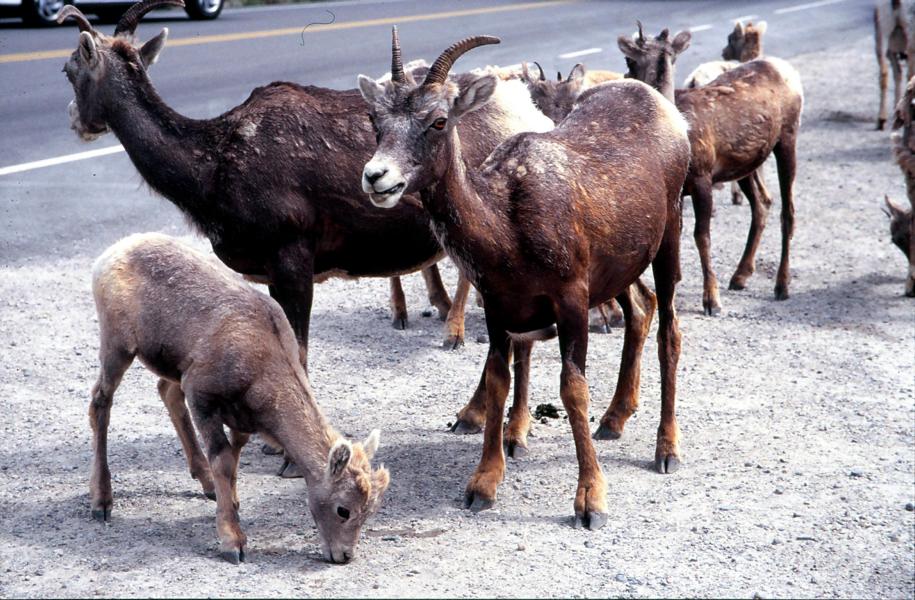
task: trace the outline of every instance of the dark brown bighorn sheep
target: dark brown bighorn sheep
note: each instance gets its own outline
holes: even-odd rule
[[[572,113],[551,132],[519,134],[503,142],[478,169],[465,168],[460,122],[485,105],[496,87],[496,78],[486,74],[459,88],[446,78],[455,60],[475,46],[498,43],[497,37],[477,36],[453,44],[436,59],[423,83],[379,82],[361,75],[358,84],[372,112],[378,139],[377,151],[365,167],[361,184],[375,206],[396,207],[405,193],[422,190],[420,196],[442,245],[483,295],[490,346],[479,389],[486,412],[482,458],[465,491],[465,506],[475,511],[492,507],[506,465],[501,443],[504,406],[510,382],[509,364],[513,339],[527,341],[548,337],[556,324],[563,364],[560,393],[574,436],[579,466],[579,482],[574,504],[576,524],[598,529],[607,520],[606,485],[589,433],[588,415],[589,393],[585,377],[589,308],[616,296],[626,313],[626,332],[620,377],[608,417],[619,432],[634,406],[638,383],[638,355],[647,332],[646,315],[633,312],[628,289],[649,265],[653,266],[660,308],[659,349],[662,377],[662,410],[655,459],[659,471],[672,472],[679,463],[679,434],[674,411],[676,368],[681,343],[674,306],[675,285],[679,278],[680,191],[688,169],[689,149],[686,124],[674,106],[649,87],[637,81],[611,82],[584,92]],[[640,306],[654,306],[654,295],[643,287]]]
[[[738,21],[733,30],[728,36],[727,44],[722,51],[723,60],[704,63],[695,69],[687,78],[684,84],[685,88],[701,87],[710,83],[717,77],[744,62],[756,59],[762,56],[762,39],[767,29],[767,23],[763,21],[756,24],[749,22],[745,25]],[[771,204],[771,196],[765,186],[762,167],[753,174],[754,183],[766,206]],[[731,182],[731,193],[732,203],[736,205],[742,204],[742,196],[738,182]],[[723,184],[715,184],[716,190]]]
[[[361,200],[361,190],[352,178],[370,156],[374,136],[358,91],[342,91],[278,82],[254,90],[243,104],[211,120],[193,120],[178,114],[161,101],[146,73],[165,44],[167,29],[141,46],[134,43],[133,31],[142,15],[158,6],[177,4],[180,0],[146,0],[130,9],[111,38],[93,29],[76,7],[64,7],[60,19],[75,18],[81,30],[78,47],[64,67],[76,95],[70,106],[72,127],[86,140],[113,130],[148,185],[178,206],[197,230],[208,237],[216,254],[231,268],[269,286],[270,293],[283,307],[303,348],[303,364],[306,360],[313,284],[329,277],[393,276],[432,266],[444,255],[418,202],[401,204],[395,211],[378,211]],[[496,122],[492,114],[481,114],[467,124],[465,136],[475,141],[467,160],[478,165],[501,139],[525,129],[521,117]],[[464,340],[463,309],[468,286],[463,283],[452,307],[436,271],[429,271],[430,299],[443,315],[451,308],[446,331],[446,346],[455,348]],[[406,320],[399,281],[392,284],[395,326]],[[533,108],[532,117],[543,119]]]
[[[160,379],[159,390],[184,443],[189,463],[196,464],[205,487],[211,472],[217,506],[217,529],[222,557],[236,563],[245,559],[246,537],[239,525],[236,476],[240,452],[251,434],[259,433],[280,444],[304,472],[308,493],[308,506],[317,525],[324,557],[331,562],[346,562],[353,557],[362,525],[379,507],[390,477],[386,468],[372,469],[370,461],[380,441],[377,429],[361,444],[347,441],[331,427],[317,405],[300,359],[297,340],[280,306],[217,262],[161,233],[132,235],[109,248],[93,266],[93,290],[100,327],[100,374],[92,392],[89,414],[93,433],[94,458],[90,490],[92,513],[97,520],[110,520],[113,500],[107,456],[107,433],[113,396],[125,372],[136,357]],[[202,459],[195,432],[185,408],[185,396],[206,449],[208,463]]]
[[[779,301],[789,297],[789,253],[794,224],[793,184],[796,170],[796,144],[803,104],[803,91],[799,74],[786,62],[776,58],[762,58],[742,64],[717,78],[714,85],[692,89],[674,90],[674,64],[677,55],[689,46],[690,34],[684,31],[669,40],[667,28],[657,37],[645,36],[641,33],[634,39],[622,35],[617,41],[629,65],[627,76],[646,82],[672,100],[688,122],[692,154],[689,173],[683,193],[692,197],[696,220],[694,234],[702,264],[704,282],[703,303],[705,315],[715,315],[721,311],[718,284],[710,260],[710,226],[712,207],[712,185],[717,182],[738,181],[751,206],[752,220],[744,253],[730,283],[730,289],[741,290],[755,269],[755,255],[768,214],[768,207],[750,177],[772,153],[776,160],[782,201],[781,218],[782,234],[781,259],[776,278],[775,296]]]
[[[892,206],[887,198],[888,209],[890,207],[892,220],[891,225],[893,240],[907,255],[909,260],[909,268],[905,286],[905,296],[915,297],[915,220],[911,217],[915,211],[915,133],[913,129],[915,116],[915,76],[909,80],[901,101],[896,105],[893,128],[902,130],[893,134],[894,153],[897,163],[904,174],[908,197],[912,208],[907,214]],[[903,233],[907,226],[908,232]]]
[[[885,196],[885,205],[884,212],[890,219],[890,225],[891,241],[895,245],[909,258],[910,250],[912,246],[911,241],[915,232],[912,227],[913,217],[913,212],[911,208],[905,208],[898,206],[890,200],[888,196]]]
[[[894,94],[893,107],[897,105],[903,93],[903,65],[907,63],[914,58],[909,56],[909,33],[901,0],[891,0],[890,11],[890,20],[893,26],[885,38],[884,24],[887,20],[878,5],[874,6],[875,49],[878,62],[880,96],[877,129],[883,130],[887,119],[888,60],[893,72],[894,84]],[[908,77],[913,76],[912,69],[908,68]],[[887,45],[884,50],[884,39]]]

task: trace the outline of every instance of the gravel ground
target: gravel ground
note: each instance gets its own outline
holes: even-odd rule
[[[745,292],[722,292],[724,310],[718,319],[701,316],[701,279],[691,234],[683,239],[684,280],[678,296],[683,342],[679,376],[679,413],[685,464],[675,475],[661,476],[651,470],[660,405],[656,343],[648,341],[643,367],[642,404],[620,441],[597,444],[609,485],[610,522],[597,533],[570,528],[577,469],[570,430],[562,418],[534,426],[530,457],[510,463],[495,509],[475,516],[459,508],[463,487],[479,456],[481,437],[447,434],[446,425],[474,389],[487,347],[474,339],[484,330],[482,310],[468,309],[468,344],[456,353],[440,350],[440,322],[419,316],[425,297],[418,275],[405,281],[412,318],[408,331],[389,327],[385,280],[330,281],[316,292],[310,363],[317,399],[340,431],[361,439],[376,425],[383,429],[379,458],[390,468],[393,480],[380,513],[367,524],[357,561],[343,567],[322,563],[302,481],[276,478],[277,461],[251,444],[242,455],[239,487],[242,525],[249,536],[250,562],[236,567],[216,559],[215,509],[187,473],[180,446],[155,391],[155,378],[138,366],[130,370],[116,397],[109,439],[115,506],[111,524],[93,523],[89,514],[90,431],[86,416],[88,392],[96,374],[97,330],[89,287],[90,263],[112,239],[86,240],[91,254],[0,267],[0,394],[6,418],[0,423],[0,596],[555,596],[769,596],[913,597],[915,563],[913,543],[915,304],[903,297],[904,256],[889,243],[887,220],[880,210],[884,192],[904,200],[902,177],[891,161],[888,133],[872,131],[876,96],[871,38],[860,32],[844,53],[792,58],[804,78],[808,99],[800,141],[792,298],[779,304],[771,297],[780,241],[776,208],[759,252],[759,269]],[[713,259],[724,286],[738,261],[750,218],[747,206],[732,206],[722,193],[713,225]],[[589,372],[594,416],[599,418],[612,396],[622,339],[620,330],[591,338]],[[559,349],[555,341],[536,346],[532,361],[531,403],[558,403]],[[171,233],[187,233],[176,212]],[[146,205],[166,211],[162,200],[146,199]],[[691,233],[693,213],[687,208],[684,226]],[[772,165],[766,181],[777,194]]]

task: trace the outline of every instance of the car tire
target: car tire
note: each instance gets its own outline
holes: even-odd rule
[[[186,0],[185,10],[191,19],[198,20],[209,20],[216,19],[220,14],[223,8],[225,0]]]
[[[23,0],[21,7],[21,18],[29,25],[45,27],[56,25],[56,19],[58,14],[65,4],[64,0]]]

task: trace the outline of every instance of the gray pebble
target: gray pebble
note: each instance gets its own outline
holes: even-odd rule
[[[905,505],[905,510],[909,511],[910,512],[915,511],[915,503],[910,502]]]

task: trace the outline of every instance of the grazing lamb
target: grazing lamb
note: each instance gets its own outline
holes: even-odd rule
[[[362,74],[358,85],[373,116],[378,143],[374,156],[364,167],[361,183],[373,206],[395,208],[406,194],[417,190],[439,240],[483,296],[490,347],[478,388],[486,416],[482,457],[465,490],[465,506],[476,512],[493,506],[504,473],[503,430],[504,406],[511,379],[509,366],[514,342],[543,339],[558,332],[562,366],[559,389],[575,442],[580,475],[574,502],[575,524],[597,529],[608,521],[606,484],[588,428],[589,388],[585,377],[588,342],[588,309],[616,297],[625,312],[626,330],[617,390],[610,408],[617,436],[633,410],[638,390],[639,357],[651,317],[634,312],[630,290],[650,264],[657,288],[659,359],[661,366],[661,421],[657,434],[655,465],[661,473],[671,473],[680,465],[679,434],[675,412],[676,376],[680,339],[674,299],[679,270],[680,193],[688,168],[690,151],[686,123],[674,106],[650,87],[636,81],[609,82],[586,91],[566,119],[550,132],[517,134],[499,145],[479,168],[465,168],[462,156],[467,146],[458,132],[462,121],[485,106],[497,89],[497,78],[487,74],[459,87],[447,79],[454,61],[474,47],[500,42],[497,37],[477,36],[453,44],[438,57],[421,83],[397,78],[380,83]],[[654,308],[654,295],[641,285],[639,306]],[[400,61],[398,46],[392,54]]]
[[[688,47],[691,36],[686,30],[668,40],[669,32],[665,28],[658,37],[645,36],[640,32],[636,39],[621,35],[617,40],[630,68],[627,76],[644,81],[672,100],[688,122],[692,155],[683,193],[692,197],[695,215],[694,236],[701,260],[704,283],[703,306],[706,315],[717,315],[721,308],[717,280],[710,259],[710,226],[712,206],[712,185],[717,182],[738,181],[751,206],[752,220],[744,253],[730,283],[730,289],[743,289],[755,269],[755,256],[768,215],[768,207],[749,176],[763,164],[771,153],[775,156],[781,192],[781,259],[776,278],[775,296],[778,301],[789,298],[790,265],[790,246],[794,225],[793,183],[796,171],[796,145],[803,105],[803,90],[799,74],[785,61],[770,57],[744,63],[719,77],[713,85],[698,88],[674,90],[674,64],[676,56]]]
[[[893,144],[896,161],[903,173],[905,178],[907,193],[911,206],[915,211],[915,134],[913,134],[913,123],[915,119],[915,76],[909,81],[902,99],[896,106],[893,127],[901,130],[893,134]],[[911,216],[913,211],[909,211],[908,223],[909,229],[908,246],[902,249],[908,254],[909,262],[909,270],[905,287],[905,295],[915,298],[915,221]],[[900,223],[897,227],[901,228],[904,221],[901,217],[895,220]],[[894,233],[894,243],[897,237]]]
[[[89,413],[95,455],[90,486],[92,517],[108,522],[113,502],[107,455],[107,433],[113,396],[126,370],[136,357],[160,379],[159,388],[192,465],[203,478],[211,473],[217,507],[217,527],[221,556],[236,563],[245,559],[246,537],[239,525],[236,474],[240,452],[251,434],[258,433],[280,444],[304,472],[308,493],[308,505],[317,526],[324,558],[333,562],[348,562],[354,555],[360,531],[367,518],[378,510],[390,476],[385,468],[372,469],[370,461],[380,442],[377,429],[362,443],[350,443],[332,428],[315,402],[306,372],[300,362],[297,340],[280,306],[222,265],[170,237],[159,234],[137,234],[115,243],[96,261],[93,271],[93,291],[99,319],[101,372],[93,389]],[[203,464],[194,429],[185,409],[185,397],[203,441],[209,465]]]

